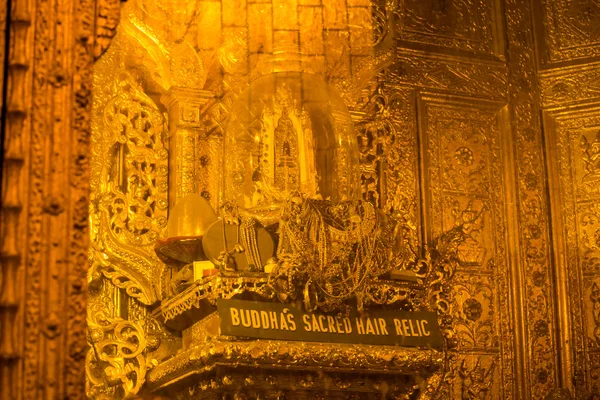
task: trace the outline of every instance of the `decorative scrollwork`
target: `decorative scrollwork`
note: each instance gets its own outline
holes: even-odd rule
[[[98,111],[103,117],[94,130],[98,159],[93,171],[93,184],[99,189],[91,204],[91,215],[95,246],[92,250],[94,263],[93,270],[109,279],[115,286],[125,289],[128,294],[146,304],[151,304],[157,300],[157,291],[152,284],[154,277],[160,273],[161,265],[153,251],[154,243],[167,221],[168,153],[165,147],[166,137],[165,119],[153,101],[138,88],[136,81],[129,73],[120,72],[112,95]]]
[[[106,158],[102,176],[104,183],[98,203],[100,210],[106,210],[110,218],[108,226],[120,241],[126,244],[149,247],[153,245],[160,232],[166,225],[167,202],[168,153],[165,147],[166,133],[164,118],[153,101],[137,88],[129,75],[124,72],[119,80],[117,94],[104,106],[104,140],[103,147]]]
[[[378,86],[370,97],[365,109],[366,114],[370,116],[360,121],[356,126],[358,133],[357,137],[360,151],[361,176],[362,190],[364,199],[371,202],[377,207],[381,207],[380,190],[380,177],[383,172],[384,166],[390,145],[393,145],[396,132],[389,110],[390,97],[384,91],[382,86]]]
[[[453,325],[455,313],[452,306],[454,293],[452,283],[453,277],[458,264],[458,248],[464,238],[462,226],[458,226],[444,233],[433,242],[431,247],[426,252],[424,267],[429,267],[429,269],[421,272],[426,274],[425,282],[427,293],[427,306],[432,310],[437,312],[443,336],[447,339],[447,347],[450,349],[456,347],[457,343],[455,329]]]
[[[87,382],[86,393],[91,399],[130,398],[138,392],[144,382],[147,369],[145,357],[146,340],[143,329],[138,324],[119,318],[109,318],[102,312],[97,312],[88,322],[88,340],[91,346],[86,358],[86,373],[88,378]]]
[[[153,288],[147,285],[143,278],[139,277],[137,273],[130,273],[125,269],[117,267],[119,260],[111,261],[111,257],[95,248],[92,248],[92,263],[89,271],[90,285],[99,284],[102,276],[109,280],[114,285],[118,288],[125,290],[128,295],[139,300],[144,304],[151,305],[157,300]]]

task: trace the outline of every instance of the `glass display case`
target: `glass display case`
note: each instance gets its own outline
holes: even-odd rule
[[[298,72],[278,72],[258,78],[239,97],[233,105],[229,121],[225,129],[223,165],[224,169],[223,199],[264,218],[276,218],[284,202],[294,193],[301,193],[309,198],[336,201],[360,199],[360,174],[357,143],[350,114],[338,94],[316,75]]]

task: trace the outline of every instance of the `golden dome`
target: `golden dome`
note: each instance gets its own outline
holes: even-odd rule
[[[167,238],[182,237],[199,237],[204,235],[208,227],[218,219],[215,212],[208,201],[200,195],[195,193],[191,193],[182,198],[174,207],[170,214],[167,225]]]

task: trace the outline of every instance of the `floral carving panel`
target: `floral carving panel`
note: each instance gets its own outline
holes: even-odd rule
[[[502,56],[501,42],[501,35],[498,31],[499,27],[498,15],[494,12],[499,4],[496,0],[452,0],[436,1],[404,0],[401,15],[401,30],[399,36],[401,40],[410,43],[430,45],[450,48],[500,57]]]
[[[575,66],[567,68],[561,68],[546,70],[540,74],[540,81],[541,99],[544,106],[548,107],[563,106],[572,103],[597,99],[600,95],[600,70],[598,61],[593,63],[587,63],[582,66]]]
[[[162,229],[166,228],[168,201],[168,152],[166,146],[166,120],[154,100],[145,94],[135,73],[125,70],[124,62],[118,51],[123,42],[118,34],[114,44],[95,65],[94,84],[101,89],[94,92],[92,131],[93,155],[91,170],[91,181],[92,197],[90,203],[92,238],[92,264],[89,275],[93,283],[103,276],[114,284],[145,304],[153,304],[158,298],[159,289],[155,284],[162,268],[152,248]]]
[[[600,55],[600,2],[592,0],[543,0],[542,5],[542,22],[545,29],[546,40],[544,42],[547,47],[547,55],[550,62],[566,61],[581,58],[596,57]]]
[[[431,241],[445,232],[454,232],[458,245],[458,270],[453,284],[454,294],[453,312],[458,352],[451,366],[453,373],[452,390],[456,398],[508,398],[513,389],[511,382],[513,371],[510,361],[513,353],[508,295],[509,264],[507,252],[506,198],[504,172],[507,167],[501,144],[507,134],[507,124],[504,104],[493,102],[476,102],[460,100],[451,96],[422,95],[417,103],[421,131],[425,184],[423,188],[425,204],[429,204],[430,218],[424,222]],[[465,360],[464,354],[473,355]]]
[[[574,113],[560,112],[548,112],[548,125],[554,127],[557,153],[557,165],[549,165],[556,168],[558,183],[560,187],[560,197],[555,199],[555,207],[560,207],[562,211],[556,218],[560,218],[566,251],[564,256],[558,254],[559,272],[568,277],[566,284],[567,304],[569,311],[567,322],[570,328],[573,342],[572,353],[574,360],[575,391],[582,393],[597,393],[600,389],[600,368],[594,363],[600,356],[600,274],[600,189],[600,121],[597,108],[589,108],[583,107]]]

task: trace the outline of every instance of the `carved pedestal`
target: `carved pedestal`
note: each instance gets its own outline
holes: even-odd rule
[[[255,339],[223,336],[220,331],[220,317],[215,304],[217,299],[238,298],[260,300],[267,302],[277,301],[268,283],[268,274],[255,273],[244,276],[216,275],[197,281],[185,291],[167,301],[155,311],[154,316],[175,331],[181,331],[182,348],[172,357],[157,364],[146,376],[146,388],[153,393],[179,399],[315,399],[400,399],[418,395],[429,377],[443,366],[444,354],[442,350],[398,346]],[[394,309],[411,309],[422,300],[422,289],[416,283],[383,281],[373,284],[373,293],[385,294],[377,299],[372,297],[367,300],[374,306],[390,303]]]

